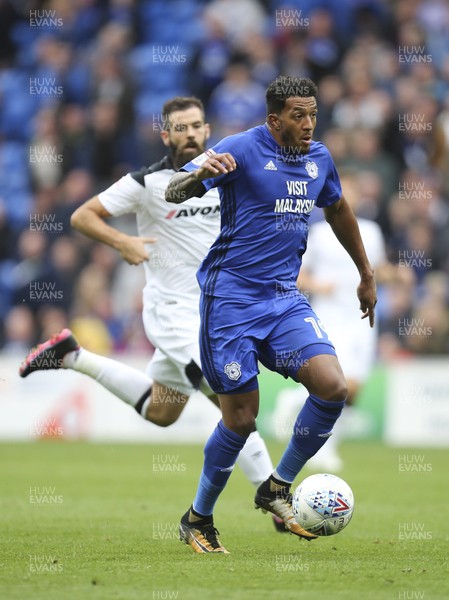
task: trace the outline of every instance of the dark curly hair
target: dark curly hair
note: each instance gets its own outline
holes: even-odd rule
[[[280,76],[271,82],[266,91],[266,98],[267,114],[279,114],[285,106],[285,101],[291,97],[315,97],[317,94],[317,86],[311,79],[287,76]]]

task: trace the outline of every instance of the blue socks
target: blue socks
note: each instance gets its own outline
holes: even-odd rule
[[[313,395],[309,395],[295,422],[293,433],[290,441],[273,475],[291,484],[309,458],[316,454],[326,441],[335,423],[342,411],[345,401],[325,401]]]
[[[240,451],[243,447],[247,439],[233,432],[224,426],[221,419],[206,444],[204,451],[205,458],[203,467],[196,496],[192,505],[195,512],[200,515],[207,516],[212,515],[215,504],[221,492],[224,488],[231,474]]]
[[[275,477],[291,484],[309,458],[316,454],[326,441],[337,419],[341,413],[346,401],[325,401],[311,394],[307,399],[296,420],[292,437],[274,473]],[[204,463],[196,495],[192,507],[196,514],[206,517],[212,515],[215,504],[229,478],[239,454],[247,439],[226,428],[221,419],[205,446],[204,453]]]

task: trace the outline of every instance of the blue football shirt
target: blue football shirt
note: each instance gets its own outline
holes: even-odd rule
[[[238,167],[233,172],[204,180],[203,185],[206,191],[213,187],[218,187],[220,197],[221,231],[198,270],[197,277],[202,293],[216,297],[232,297],[251,300],[274,298],[296,289],[296,281],[307,242],[309,217],[314,206],[322,207],[329,206],[341,198],[341,186],[335,166],[327,148],[321,142],[312,142],[309,154],[291,154],[277,144],[265,124],[223,139],[212,148],[185,165],[182,170],[191,171],[199,167],[211,154],[228,152],[234,156]]]

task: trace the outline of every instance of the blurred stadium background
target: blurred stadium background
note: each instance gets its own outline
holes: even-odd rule
[[[448,445],[449,409],[449,332],[449,4],[443,0],[211,0],[73,0],[25,1],[0,0],[0,438],[9,440],[54,437],[147,441],[205,439],[217,413],[197,398],[178,424],[165,431],[143,422],[94,383],[74,373],[37,374],[22,382],[16,373],[20,361],[33,345],[69,325],[85,347],[144,368],[152,353],[141,323],[142,270],[122,263],[115,251],[82,237],[69,227],[70,214],[85,200],[109,186],[123,174],[159,159],[164,151],[159,136],[162,125],[161,106],[170,96],[194,94],[204,101],[213,141],[264,121],[264,88],[278,73],[312,77],[319,85],[319,118],[315,138],[326,142],[338,167],[355,172],[360,192],[360,215],[380,223],[391,263],[414,270],[414,279],[380,287],[378,308],[379,344],[377,364],[362,393],[355,436],[376,438],[403,445]],[[267,434],[275,435],[271,418],[276,399],[291,384],[263,371],[261,387],[264,395],[259,427]],[[135,227],[131,217],[116,224],[130,231]]]

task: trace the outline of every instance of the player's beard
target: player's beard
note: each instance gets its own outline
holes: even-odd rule
[[[286,154],[306,154],[310,152],[310,147],[302,146],[300,142],[299,145],[291,133],[286,131],[281,131],[280,136],[282,142],[282,146]]]
[[[172,155],[174,166],[178,169],[198,156],[205,151],[205,143],[199,144],[191,142],[189,146],[192,150],[185,150],[186,144],[181,147],[170,142],[170,147]]]

